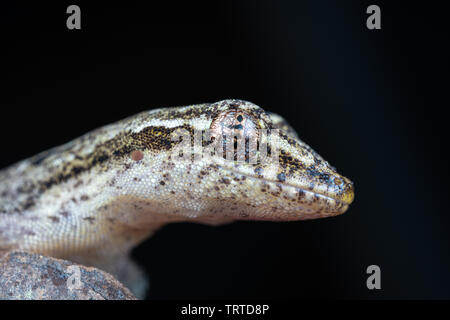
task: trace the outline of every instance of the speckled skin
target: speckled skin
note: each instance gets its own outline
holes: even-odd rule
[[[240,100],[226,100],[215,103],[148,111],[93,131],[69,143],[20,162],[0,172],[0,250],[7,251],[13,249],[33,252],[99,267],[115,274],[130,284],[134,280],[127,279],[130,266],[126,258],[130,249],[149,236],[162,225],[177,221],[189,221],[216,225],[236,220],[269,220],[280,221],[310,219],[337,215],[346,211],[353,198],[353,183],[346,178],[338,174],[332,166],[298,138],[295,132],[280,116],[268,113],[252,103]],[[219,156],[205,157],[196,161],[178,161],[174,155],[181,143],[172,138],[176,133],[210,129],[213,136],[218,135],[228,128],[250,131],[260,129],[280,129],[279,134],[270,141],[271,150],[278,150],[278,163],[267,161],[253,164],[226,160]]]

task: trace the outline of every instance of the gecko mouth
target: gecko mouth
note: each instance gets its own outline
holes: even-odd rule
[[[269,184],[273,186],[281,186],[281,188],[285,190],[291,188],[297,192],[302,192],[306,194],[326,200],[333,201],[343,206],[347,206],[351,204],[354,198],[353,183],[351,182],[347,183],[343,189],[343,191],[334,195],[329,193],[327,194],[311,190],[302,186],[292,184],[264,178],[253,175],[235,170],[229,168],[221,167],[223,170],[236,175],[240,175],[252,180],[262,182]]]

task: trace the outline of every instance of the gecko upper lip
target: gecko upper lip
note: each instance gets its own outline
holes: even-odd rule
[[[353,202],[354,196],[353,182],[347,183],[344,192],[335,196],[328,194],[321,193],[304,188],[303,187],[284,182],[262,178],[235,170],[223,167],[221,168],[224,170],[236,174],[242,175],[248,178],[251,178],[260,181],[265,181],[263,182],[278,184],[282,186],[294,188],[301,191],[314,194],[337,202],[345,205],[349,205]]]
[[[343,197],[339,195],[335,196],[335,197],[331,195],[309,190],[302,187],[287,183],[261,178],[253,177],[252,175],[252,178],[267,182],[279,184],[283,186],[295,188],[296,190],[300,190],[304,192],[308,192],[330,200],[347,205],[351,204],[353,200],[353,193],[352,191],[351,196],[345,197]]]

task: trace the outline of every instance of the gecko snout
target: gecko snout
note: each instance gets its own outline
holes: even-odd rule
[[[354,199],[354,183],[347,178],[343,177],[341,178],[344,180],[342,190],[338,198],[341,201],[348,205],[352,203]]]

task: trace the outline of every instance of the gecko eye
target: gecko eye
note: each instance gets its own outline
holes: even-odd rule
[[[254,117],[240,110],[234,109],[222,113],[214,119],[211,125],[210,129],[213,136],[227,136],[244,137],[248,137],[253,136],[257,138],[258,136],[258,131],[259,127],[255,121]]]
[[[233,159],[236,160],[241,159],[247,161],[249,160],[249,153],[252,148],[258,148],[259,132],[259,127],[254,117],[249,114],[237,109],[231,109],[219,114],[213,121],[210,128],[211,142],[215,143],[217,148],[222,148],[223,152],[223,157],[229,160]]]

